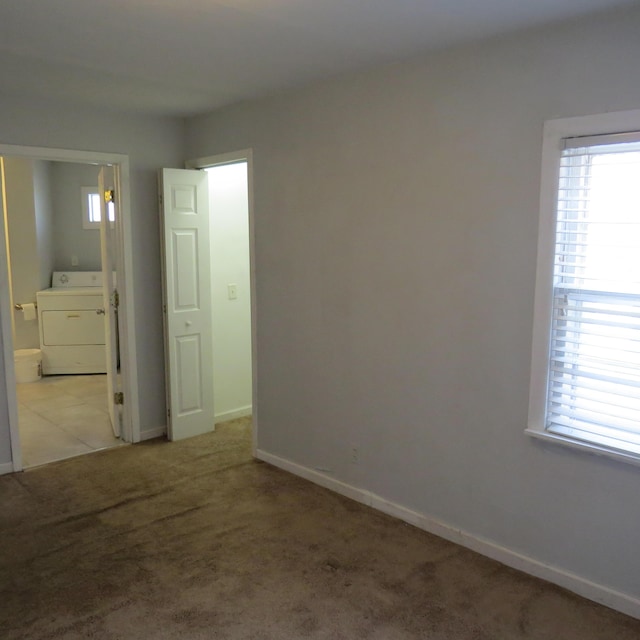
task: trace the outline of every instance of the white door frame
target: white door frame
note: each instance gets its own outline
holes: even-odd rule
[[[119,322],[122,385],[125,395],[125,403],[123,407],[123,440],[130,442],[140,442],[140,430],[135,330],[133,276],[133,255],[131,243],[130,172],[129,155],[120,154],[4,144],[0,143],[0,156],[10,156],[41,160],[119,166],[120,175],[122,213],[116,224],[116,239],[120,256],[116,267],[119,294],[122,301],[119,311]],[[0,329],[2,336],[12,458],[12,471],[23,470],[20,447],[12,330],[11,325],[12,312],[8,287],[0,289]],[[3,222],[0,226],[0,282],[9,282],[5,226]]]
[[[252,422],[253,426],[252,435],[253,456],[256,456],[258,436],[258,397],[257,318],[255,242],[254,198],[253,191],[253,152],[251,148],[216,155],[201,157],[187,161],[184,166],[188,169],[201,169],[240,162],[247,162],[248,210],[249,238],[251,330],[252,390]]]
[[[210,235],[209,190],[208,175],[204,171],[164,168],[158,174],[161,217],[160,231],[163,280],[164,333],[167,416],[167,439],[173,441],[213,432],[215,427],[214,416],[211,307],[212,298],[210,258],[211,254]]]

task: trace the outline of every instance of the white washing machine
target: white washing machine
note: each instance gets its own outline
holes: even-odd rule
[[[40,346],[42,354],[42,370],[44,375],[63,374],[106,373],[105,314],[101,272],[53,272],[51,288],[36,293],[39,326]]]

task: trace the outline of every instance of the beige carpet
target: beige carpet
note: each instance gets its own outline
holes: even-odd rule
[[[414,639],[446,640],[533,639],[575,640],[640,638],[640,621],[631,619],[513,570],[251,459],[247,421],[237,421],[221,426],[215,434],[171,444],[159,441],[92,454],[0,479],[0,637],[4,639],[183,639]]]

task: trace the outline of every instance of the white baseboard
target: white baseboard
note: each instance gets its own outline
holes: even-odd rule
[[[140,441],[144,441],[164,436],[167,431],[166,426],[155,427],[157,428],[146,429],[140,432]]]
[[[640,619],[640,599],[593,582],[569,571],[549,565],[484,538],[462,530],[432,517],[409,509],[370,492],[339,481],[323,473],[261,450],[257,449],[254,457],[392,516],[426,531],[470,549],[504,564],[567,589],[581,596],[626,614]]]
[[[243,417],[252,415],[252,405],[246,405],[248,406],[241,407],[234,410],[223,412],[215,415],[214,420],[216,424],[218,423],[227,421]]]
[[[13,464],[10,462],[6,463],[0,463],[0,475],[8,474],[13,472],[14,470]]]
[[[214,415],[215,423],[223,422],[237,418],[248,416],[252,414],[252,404],[235,410]],[[140,441],[143,441],[165,436],[167,432],[167,427],[164,425],[158,427],[142,430],[140,433]]]

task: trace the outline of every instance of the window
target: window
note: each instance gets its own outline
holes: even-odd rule
[[[554,176],[542,186],[552,193],[543,193],[539,256],[529,432],[565,441],[622,457],[640,460],[640,132],[615,134],[555,136]],[[550,215],[543,208],[552,205]]]
[[[99,229],[101,220],[100,199],[98,187],[82,187],[81,189],[83,224],[83,228],[88,229]],[[113,203],[108,203],[108,214],[109,220],[113,225],[115,218]]]

